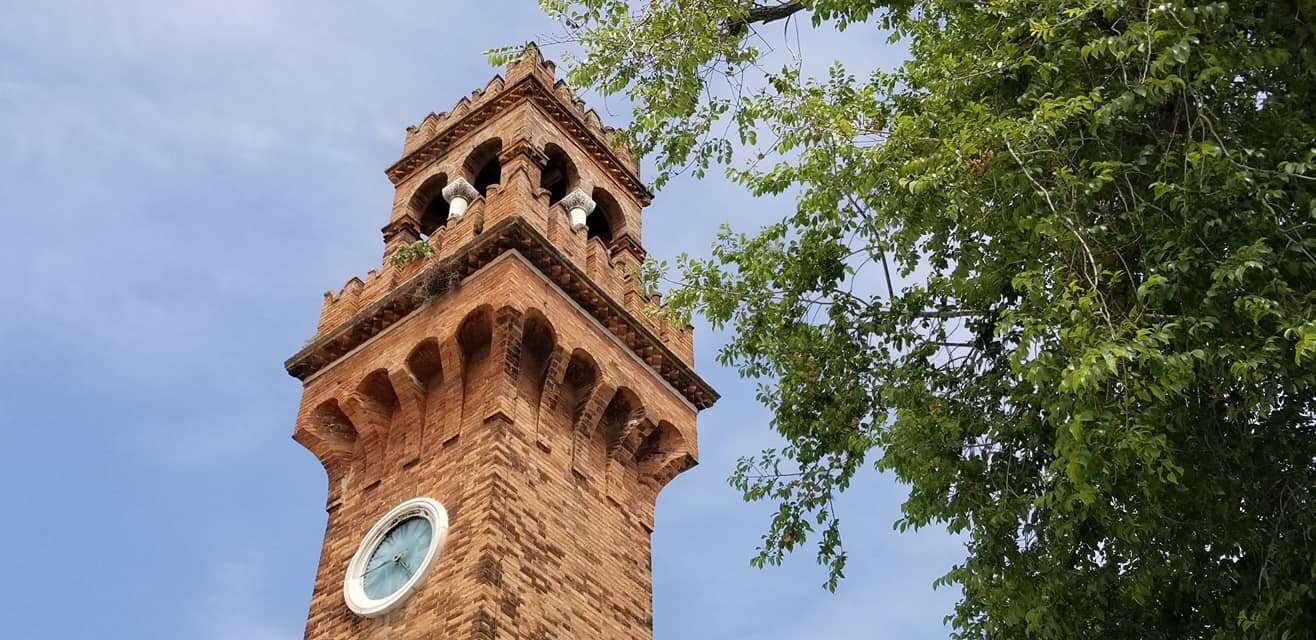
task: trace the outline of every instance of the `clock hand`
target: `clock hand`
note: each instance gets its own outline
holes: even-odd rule
[[[378,569],[389,565],[398,563],[398,559],[392,558],[379,563],[372,567],[368,567],[362,574],[363,577],[374,571]]]
[[[410,574],[414,573],[412,570],[405,562],[400,556],[397,562]]]

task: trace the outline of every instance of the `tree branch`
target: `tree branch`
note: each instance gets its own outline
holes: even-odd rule
[[[749,25],[759,23],[765,24],[787,18],[804,9],[804,5],[796,0],[779,4],[763,5],[752,5],[742,21],[726,24],[725,28],[729,35],[741,35],[745,33]]]
[[[750,8],[746,21],[749,23],[768,23],[788,17],[804,8],[802,3],[793,1],[775,5],[755,5]]]

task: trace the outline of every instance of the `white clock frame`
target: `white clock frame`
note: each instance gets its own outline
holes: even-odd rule
[[[401,604],[418,586],[436,562],[446,541],[449,525],[446,509],[438,502],[426,496],[408,500],[396,506],[381,518],[365,536],[348,566],[344,583],[344,598],[348,607],[359,616],[368,617],[381,616]],[[372,555],[387,534],[396,524],[413,517],[422,517],[428,520],[432,529],[432,536],[429,548],[414,573],[403,586],[387,596],[377,599],[367,596],[364,589],[364,572]]]

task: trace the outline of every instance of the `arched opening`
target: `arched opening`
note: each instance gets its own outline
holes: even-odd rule
[[[499,184],[501,179],[501,167],[499,156],[501,149],[501,139],[493,138],[482,143],[473,150],[464,163],[465,170],[473,177],[473,186],[482,195],[486,194],[488,186],[492,184]]]
[[[621,220],[621,210],[616,200],[605,190],[597,188],[593,190],[592,199],[596,202],[595,210],[586,218],[587,238],[600,238],[606,245],[610,245]]]
[[[487,389],[488,379],[492,370],[490,357],[493,327],[493,316],[491,307],[484,305],[474,310],[464,319],[457,332],[457,341],[461,352],[463,364],[463,416],[467,413],[472,401],[480,397],[481,390]]]
[[[304,428],[298,428],[293,437],[314,453],[321,462],[327,473],[329,484],[328,490],[330,503],[342,495],[358,437],[356,427],[340,407],[336,398],[321,402],[311,413],[309,424]]]
[[[457,332],[457,338],[461,349],[464,362],[470,363],[488,354],[492,337],[492,314],[490,306],[484,305],[474,310],[464,319]]]
[[[638,398],[630,389],[622,387],[617,390],[604,411],[600,423],[600,429],[607,451],[611,453],[623,446],[643,415],[643,410]]]
[[[398,412],[400,404],[386,370],[379,369],[369,374],[356,387],[359,410],[368,426],[357,446],[357,463],[361,472],[359,478],[363,486],[368,486],[380,480],[387,435],[392,429],[392,423]]]
[[[436,339],[431,338],[423,341],[415,347],[407,359],[407,367],[410,374],[422,388],[427,391],[442,379],[442,370],[440,350]]]
[[[360,382],[357,389],[370,403],[369,409],[374,413],[378,420],[377,426],[386,429],[391,418],[399,404],[398,399],[386,370],[381,369],[373,372]]]
[[[325,451],[312,451],[318,456],[325,458],[330,454],[350,454],[358,435],[355,427],[339,406],[337,400],[331,399],[319,404],[311,415],[311,422],[315,430],[315,434],[326,446]]]
[[[422,239],[426,238],[434,233],[440,228],[446,225],[449,217],[449,204],[442,194],[442,190],[448,182],[446,174],[438,174],[427,179],[412,197],[410,205],[413,212],[417,215]]]
[[[521,393],[530,403],[532,407],[537,408],[547,374],[549,360],[555,345],[554,329],[540,311],[531,308],[526,314],[522,335],[521,361],[518,384]]]
[[[644,438],[636,451],[636,458],[648,473],[655,474],[674,458],[685,455],[687,449],[684,438],[676,427],[667,421],[660,421],[655,429]]]
[[[578,174],[576,168],[564,151],[557,144],[547,143],[544,149],[547,161],[542,171],[540,187],[550,192],[550,204],[555,203],[565,197],[578,183]]]
[[[596,383],[597,377],[597,367],[593,360],[583,351],[577,350],[572,355],[567,367],[561,389],[558,407],[569,419],[570,424],[574,425],[579,419],[586,399]]]

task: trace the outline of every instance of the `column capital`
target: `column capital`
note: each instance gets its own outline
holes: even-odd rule
[[[467,181],[461,177],[457,177],[442,189],[442,194],[445,200],[452,204],[454,199],[460,198],[464,200],[468,203],[481,194]]]
[[[443,188],[442,195],[450,204],[449,213],[449,218],[458,218],[464,215],[470,202],[480,195],[474,187],[462,177],[457,177]]]
[[[596,202],[582,190],[577,188],[561,199],[560,204],[568,213],[572,228],[577,230],[586,226],[586,217],[596,208]]]

